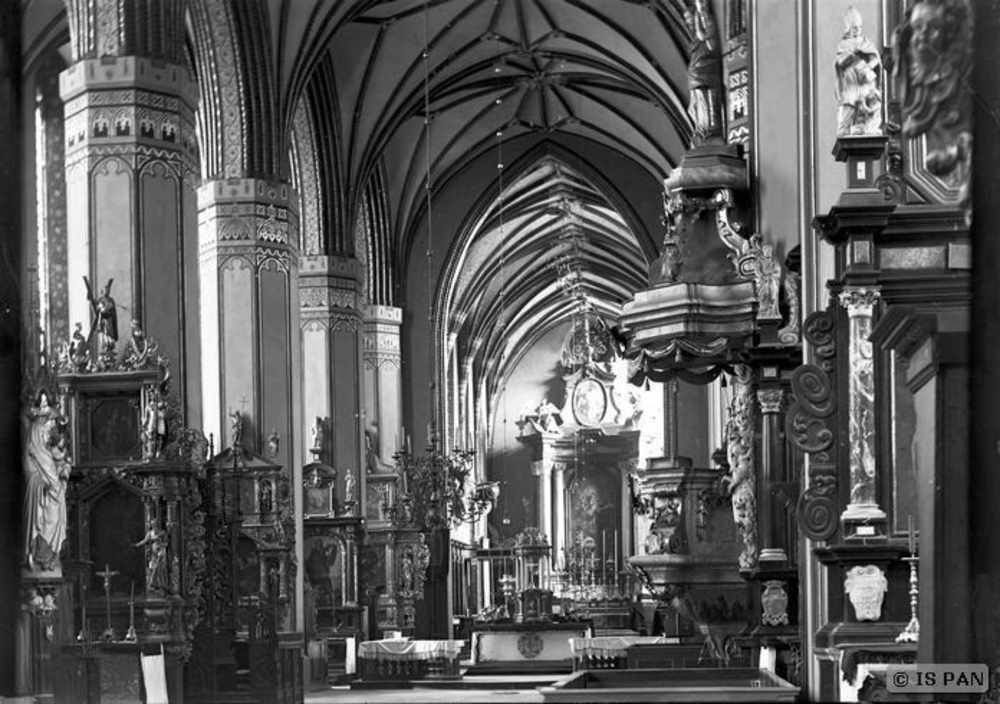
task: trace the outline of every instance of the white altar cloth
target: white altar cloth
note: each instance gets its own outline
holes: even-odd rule
[[[377,660],[404,660],[408,661],[419,660],[450,659],[457,658],[464,644],[464,640],[426,640],[387,639],[361,642],[358,649],[358,658]]]
[[[673,643],[675,639],[659,636],[600,636],[588,638],[573,638],[569,640],[574,657],[580,658],[587,657],[623,657],[627,648],[633,645],[660,644]]]

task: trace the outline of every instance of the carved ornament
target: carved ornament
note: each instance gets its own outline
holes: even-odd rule
[[[840,293],[839,298],[840,303],[848,312],[849,316],[866,315],[871,315],[873,307],[877,304],[880,299],[880,293],[878,289],[860,287],[847,289]]]
[[[798,516],[800,528],[805,536],[813,540],[828,540],[835,534],[838,527],[836,448],[836,417],[837,402],[833,375],[835,370],[834,357],[835,352],[833,315],[825,311],[818,311],[807,318],[805,327],[807,340],[813,343],[815,356],[820,365],[808,364],[799,367],[792,373],[791,388],[793,399],[785,418],[786,435],[796,447],[809,455],[807,484],[798,502]]]
[[[753,409],[753,371],[746,365],[736,365],[732,379],[732,395],[728,411],[726,430],[727,450],[730,472],[722,481],[732,499],[734,522],[743,545],[739,558],[740,570],[753,569],[757,563],[757,535],[755,441]]]
[[[888,581],[882,570],[876,565],[854,566],[847,572],[845,582],[845,591],[848,595],[859,621],[876,621],[880,619],[884,596],[888,589]]]
[[[800,287],[800,277],[798,273],[789,270],[785,276],[784,296],[788,309],[788,317],[787,324],[780,329],[778,333],[779,340],[782,344],[791,345],[797,344],[800,340],[801,316]]]
[[[769,580],[765,583],[765,589],[761,597],[762,612],[761,621],[763,625],[772,626],[789,625],[789,620],[787,609],[789,596],[785,588],[785,582],[781,580]]]

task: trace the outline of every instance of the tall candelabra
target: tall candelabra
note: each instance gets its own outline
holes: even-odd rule
[[[919,588],[918,590],[918,573],[917,564],[920,558],[912,554],[910,556],[902,559],[908,562],[910,567],[909,587],[911,616],[910,620],[905,629],[896,638],[896,642],[908,642],[915,643],[919,641],[918,601]]]

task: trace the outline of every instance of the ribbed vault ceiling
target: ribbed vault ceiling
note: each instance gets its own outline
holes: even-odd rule
[[[498,140],[509,144],[526,135],[578,138],[625,156],[658,183],[678,161],[689,140],[690,126],[685,110],[687,34],[680,0],[434,0],[398,0],[356,4],[333,34],[330,49],[341,118],[339,129],[344,182],[357,190],[377,163],[384,164],[395,250],[412,253],[409,239],[424,226],[428,172],[434,193],[480,158],[499,159]],[[524,341],[568,319],[580,303],[564,286],[566,270],[578,272],[578,293],[607,318],[616,318],[619,304],[645,285],[650,253],[641,249],[636,236],[659,238],[659,233],[633,233],[627,216],[590,180],[558,160],[544,159],[525,171],[466,230],[449,255],[454,279],[442,281],[446,335],[456,333],[459,360],[473,354],[478,372],[496,384],[506,373],[512,350],[524,350]],[[488,184],[467,184],[486,192]]]
[[[271,44],[254,50],[255,65],[247,70],[267,88],[249,98],[271,104],[261,115],[272,115],[287,130],[300,99],[311,93],[325,95],[320,112],[328,167],[327,184],[336,184],[327,202],[344,216],[342,223],[353,223],[371,173],[381,170],[388,228],[379,251],[414,256],[411,243],[426,220],[425,200],[428,172],[435,195],[496,149],[499,132],[508,145],[522,138],[593,146],[622,155],[657,184],[678,161],[689,141],[690,123],[685,110],[689,35],[683,20],[683,0],[242,0],[227,7],[255,28],[252,42]],[[544,159],[521,173],[503,195],[504,236],[499,233],[500,198],[465,226],[459,249],[446,258],[463,262],[459,273],[436,298],[448,300],[447,332],[460,332],[464,355],[475,350],[496,359],[504,330],[509,344],[568,318],[576,304],[558,284],[559,259],[573,258],[589,303],[613,317],[619,303],[642,285],[657,232],[637,232],[621,194],[602,193],[595,180],[558,161]],[[63,4],[57,0],[28,1],[25,46],[30,53],[52,32]],[[405,278],[405,261],[379,264]],[[580,234],[575,239],[566,237],[569,216]],[[490,184],[461,184],[486,193]],[[196,0],[207,5],[230,0]],[[504,257],[495,256],[502,238]]]
[[[515,351],[527,349],[532,339],[566,320],[585,304],[610,319],[617,316],[618,306],[646,283],[647,260],[634,233],[604,194],[577,171],[554,157],[540,159],[498,196],[452,251],[451,288],[444,302],[450,332],[457,334],[458,356],[465,360],[471,355],[477,370],[493,381],[505,374],[504,363],[516,361]]]

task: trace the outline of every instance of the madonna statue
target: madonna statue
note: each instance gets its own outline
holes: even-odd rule
[[[66,488],[72,464],[65,448],[66,439],[61,430],[56,410],[49,406],[46,395],[43,391],[36,406],[26,412],[26,437],[23,458],[26,485],[25,504],[25,532],[24,555],[29,570],[33,572],[51,572],[59,570],[59,554],[66,536],[67,513],[66,506]]]

